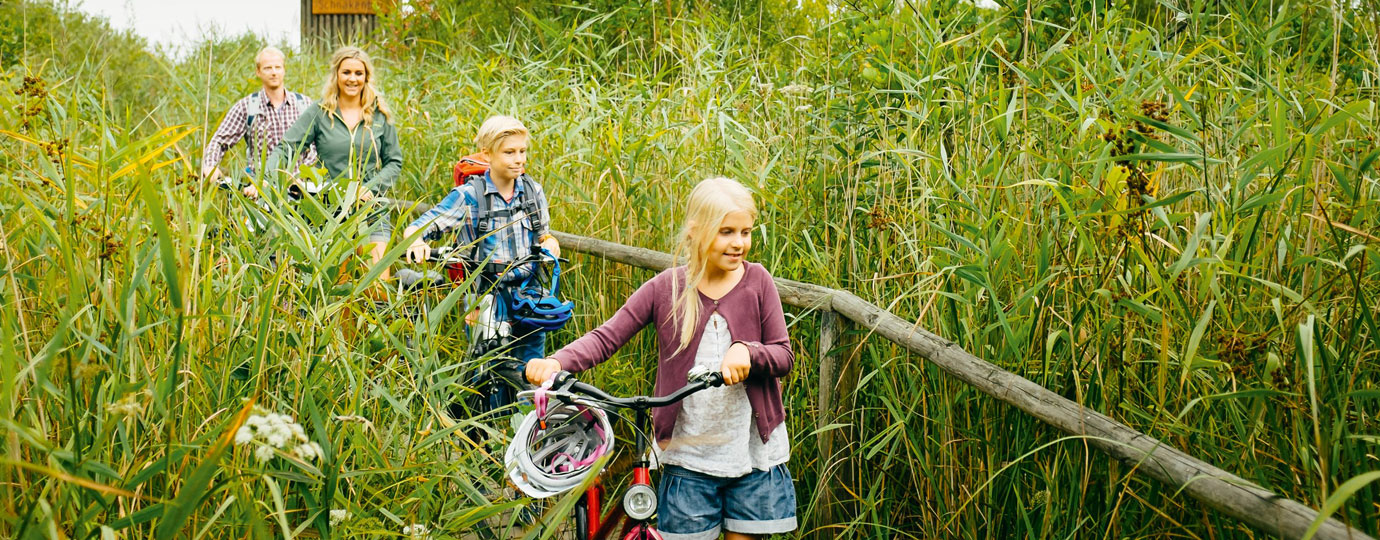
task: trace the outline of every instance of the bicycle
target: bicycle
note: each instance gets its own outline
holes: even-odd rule
[[[514,404],[515,391],[528,388],[523,374],[524,364],[509,356],[504,356],[523,335],[515,334],[510,287],[499,286],[504,278],[517,269],[534,264],[531,276],[537,276],[538,286],[546,285],[555,295],[559,290],[560,265],[565,259],[552,257],[535,245],[531,254],[510,262],[488,260],[480,261],[460,254],[460,248],[445,246],[432,251],[426,260],[430,263],[442,264],[446,275],[398,271],[400,286],[410,290],[464,283],[469,276],[478,295],[474,300],[476,315],[469,331],[469,338],[463,358],[469,362],[488,358],[471,377],[466,399],[451,401],[446,408],[451,420],[482,419],[489,415],[494,415]],[[549,268],[550,274],[542,273]]]
[[[447,393],[442,399],[446,401],[444,416],[453,422],[473,421],[474,425],[463,432],[471,441],[477,443],[483,440],[484,423],[503,416],[504,412],[517,406],[517,390],[528,389],[523,373],[525,365],[506,354],[522,335],[516,332],[510,312],[512,302],[507,287],[498,286],[505,277],[518,268],[534,264],[531,276],[544,279],[553,295],[559,292],[560,263],[567,260],[555,257],[535,246],[531,254],[510,262],[488,260],[480,261],[461,254],[461,248],[445,246],[432,251],[425,262],[442,265],[445,273],[398,270],[399,286],[408,291],[469,285],[478,293],[473,300],[477,313],[469,329],[469,337],[463,357],[466,361],[479,363],[462,389]],[[520,510],[511,525],[535,522],[533,512]],[[482,537],[489,538],[498,534],[489,529],[475,529]],[[485,525],[494,529],[502,529],[502,526]]]
[[[632,480],[622,496],[622,503],[605,513],[602,508],[605,491],[597,476],[601,471],[590,470],[596,479],[578,498],[572,510],[572,519],[575,524],[574,537],[578,540],[605,540],[627,518],[618,538],[625,540],[661,540],[661,535],[651,523],[658,507],[657,493],[651,482],[649,452],[650,410],[676,403],[695,393],[708,388],[722,386],[724,381],[721,373],[699,368],[690,370],[688,385],[663,397],[637,396],[622,398],[613,396],[594,386],[578,381],[569,372],[560,372],[551,381],[550,388],[523,392],[532,396],[538,407],[515,433],[509,449],[515,470],[511,474],[530,479],[542,477],[544,468],[559,467],[556,463],[545,459],[571,459],[566,453],[536,455],[538,460],[524,460],[522,452],[531,452],[531,445],[542,442],[541,433],[561,433],[558,428],[547,425],[529,426],[528,422],[543,422],[543,401],[554,398],[564,404],[580,407],[592,407],[614,413],[615,418],[625,419],[620,411],[627,410],[634,411],[635,462],[632,471]],[[587,415],[572,415],[567,421],[578,422]],[[576,427],[585,432],[598,427],[591,424]],[[530,436],[524,436],[524,427],[530,432]]]

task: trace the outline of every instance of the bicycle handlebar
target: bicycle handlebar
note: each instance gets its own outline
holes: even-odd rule
[[[462,264],[469,271],[477,271],[494,275],[500,275],[520,266],[533,263],[538,264],[553,264],[558,261],[563,263],[569,261],[564,258],[552,258],[539,251],[512,261],[499,261],[493,260],[481,261],[459,253],[460,249],[454,246],[445,246],[433,249],[426,259],[427,262],[452,264]],[[541,249],[537,247],[534,251]]]
[[[623,398],[615,397],[596,387],[576,380],[573,374],[563,371],[557,373],[553,379],[552,388],[552,395],[564,399],[561,394],[575,394],[584,400],[604,408],[623,408],[643,411],[653,408],[667,406],[678,402],[695,393],[710,387],[720,387],[725,383],[721,372],[698,369],[692,369],[689,375],[689,381],[687,385],[663,397],[637,396]]]

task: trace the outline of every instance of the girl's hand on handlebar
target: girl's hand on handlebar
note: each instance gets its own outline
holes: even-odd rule
[[[531,359],[528,363],[525,370],[525,374],[528,381],[535,385],[540,385],[551,379],[554,375],[560,371],[562,366],[552,357]]]
[[[420,239],[412,243],[406,251],[406,256],[412,263],[419,263],[427,260],[431,253],[431,247],[425,242]]]
[[[726,386],[737,384],[746,379],[749,374],[751,365],[748,346],[739,342],[730,346],[721,363],[720,369]]]

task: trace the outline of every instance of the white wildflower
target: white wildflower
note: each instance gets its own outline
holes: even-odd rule
[[[413,524],[404,527],[402,531],[403,535],[417,540],[430,539],[429,530],[425,525],[419,524]]]
[[[783,94],[800,96],[801,95],[807,95],[813,92],[813,89],[809,86],[797,83],[792,83],[792,84],[782,87],[778,90]]]
[[[351,513],[344,509],[332,509],[329,514],[329,525],[334,528],[338,526],[352,517]]]
[[[243,445],[252,441],[254,436],[253,430],[250,426],[246,425],[240,427],[237,431],[233,442],[237,445]]]
[[[117,401],[106,406],[107,412],[114,416],[121,416],[127,418],[133,418],[141,416],[145,409],[144,397],[151,395],[147,390],[127,394]]]
[[[322,451],[320,446],[314,442],[308,442],[296,446],[292,451],[293,455],[305,461],[310,461],[322,456]]]
[[[990,10],[998,10],[1003,7],[993,0],[962,0],[963,3],[967,3],[979,9]]]
[[[302,426],[294,421],[292,416],[278,413],[255,407],[254,411],[241,427],[236,432],[234,442],[240,446],[255,443],[254,456],[260,462],[270,461],[276,454],[277,449],[288,450],[291,445],[291,454],[303,460],[315,460],[323,455],[320,445],[310,440]]]
[[[282,448],[288,441],[289,437],[280,430],[275,429],[266,435],[266,437],[268,444],[276,448]]]
[[[272,459],[275,455],[273,447],[266,445],[261,445],[256,448],[254,454],[256,459],[260,462],[266,462]]]

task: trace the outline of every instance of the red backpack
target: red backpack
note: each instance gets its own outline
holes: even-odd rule
[[[489,167],[488,163],[483,160],[482,153],[476,153],[462,157],[454,166],[453,171],[454,185],[458,187],[464,183],[466,178],[473,175],[482,175],[488,171]]]

